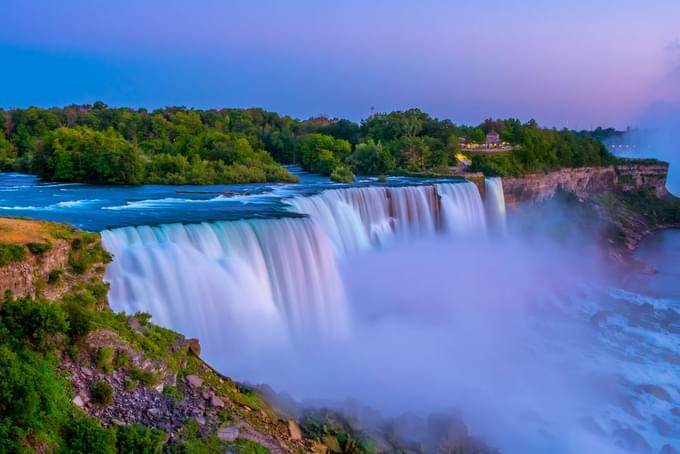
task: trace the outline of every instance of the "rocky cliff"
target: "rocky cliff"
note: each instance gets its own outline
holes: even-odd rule
[[[646,236],[658,229],[680,227],[680,199],[668,193],[666,187],[668,164],[657,161],[634,161],[630,160],[613,166],[597,167],[569,168],[547,173],[503,178],[504,195],[507,207],[512,208],[527,202],[541,202],[552,198],[559,192],[576,195],[576,199],[582,204],[592,209],[593,217],[589,220],[591,224],[600,224],[602,232],[602,242],[611,258],[618,263],[640,265],[631,259],[632,253]]]
[[[598,193],[609,192],[624,192],[636,189],[649,189],[658,197],[666,196],[666,181],[668,170],[668,164],[661,162],[651,163],[626,163],[613,166],[597,167],[567,168],[552,172],[539,174],[531,174],[520,177],[511,177],[503,178],[504,195],[508,207],[513,207],[522,202],[533,201],[542,201],[553,197],[558,189],[573,193],[579,196],[586,196]]]

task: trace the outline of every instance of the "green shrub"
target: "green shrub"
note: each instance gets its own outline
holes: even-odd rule
[[[161,452],[165,438],[165,434],[159,430],[145,427],[138,424],[119,427],[116,430],[116,445],[118,452],[122,454],[126,453],[145,454],[157,454]]]
[[[92,320],[95,314],[93,310],[86,307],[73,300],[67,300],[62,306],[64,310],[68,315],[69,321],[69,327],[67,332],[72,341],[74,341],[83,337],[89,333],[92,328]]]
[[[54,361],[19,347],[16,351],[6,345],[0,345],[0,452],[24,452],[26,447],[17,451],[10,448],[20,446],[23,438],[31,434],[55,434],[60,424],[66,417],[70,403],[65,380],[57,373]]]
[[[99,380],[94,383],[91,390],[91,397],[94,402],[103,405],[108,405],[112,403],[113,397],[113,388],[107,381],[103,380]]]
[[[113,430],[108,430],[102,427],[96,419],[82,415],[77,415],[66,424],[63,434],[63,446],[60,454],[116,454],[115,433]]]
[[[355,176],[347,166],[341,165],[337,165],[333,170],[330,175],[331,180],[338,182],[345,183],[350,183],[355,180]]]
[[[46,351],[54,347],[54,339],[56,335],[67,332],[69,327],[68,315],[59,305],[44,301],[39,302],[27,297],[14,300],[8,300],[0,306],[0,326],[4,326],[14,339],[27,340],[37,349],[41,351]]]
[[[97,351],[96,366],[106,373],[111,373],[113,370],[113,362],[114,352],[111,347],[102,347]]]
[[[48,283],[52,285],[59,283],[62,277],[64,272],[63,269],[53,269],[55,270],[51,270],[48,276]]]
[[[159,374],[153,371],[146,371],[136,367],[134,367],[129,369],[130,376],[144,386],[155,386],[160,382],[160,378]]]
[[[176,404],[180,402],[182,398],[181,394],[176,386],[165,386],[163,390],[163,394],[173,399],[173,402]]]
[[[137,381],[131,378],[127,377],[125,377],[124,382],[124,387],[126,391],[134,391],[137,387]]]
[[[119,350],[118,350],[114,358],[113,364],[116,368],[127,367],[129,364],[129,358],[128,351],[123,349]]]
[[[11,263],[23,261],[26,257],[25,248],[20,245],[0,243],[0,266],[5,266]]]
[[[48,242],[44,243],[31,242],[26,245],[30,252],[36,255],[41,255],[48,251],[52,249],[52,244]]]

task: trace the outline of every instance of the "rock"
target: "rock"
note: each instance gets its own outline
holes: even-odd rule
[[[301,440],[302,438],[302,433],[300,427],[296,421],[292,420],[288,420],[288,431],[291,438],[291,439],[296,440]]]
[[[152,417],[154,418],[158,418],[162,414],[162,410],[158,408],[151,408],[147,410],[147,414]]]
[[[83,400],[80,395],[76,395],[73,400],[73,404],[80,408],[82,408],[85,406],[85,402]]]
[[[217,396],[212,396],[210,400],[211,405],[214,407],[219,408],[223,408],[225,407],[225,403],[223,399]]]
[[[208,400],[210,400],[214,395],[215,394],[211,391],[213,390],[206,389],[202,394],[203,399]]]
[[[186,376],[185,381],[186,379],[187,384],[193,388],[197,388],[202,386],[203,384],[203,379],[196,375],[191,374],[193,375],[190,375]]]
[[[206,424],[206,420],[205,417],[201,416],[195,416],[194,419],[199,425],[204,425]]]
[[[160,393],[162,393],[164,389],[164,385],[162,382],[152,388],[156,391]]]
[[[196,356],[196,357],[200,357],[201,349],[199,340],[194,338],[193,338],[185,340],[185,344],[189,352]]]
[[[240,429],[239,425],[234,425],[236,426],[231,426],[222,428],[218,431],[217,436],[222,440],[228,442],[233,442],[237,439],[239,435]]]

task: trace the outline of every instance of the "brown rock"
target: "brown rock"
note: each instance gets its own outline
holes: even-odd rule
[[[194,355],[198,357],[200,357],[201,350],[200,343],[198,339],[193,338],[191,339],[187,339],[186,342],[187,349]]]
[[[296,440],[301,440],[302,438],[302,433],[300,427],[296,421],[292,420],[288,420],[288,429],[291,439]]]
[[[197,388],[202,386],[203,384],[203,379],[196,375],[191,374],[193,375],[190,375],[186,376],[185,381],[186,379],[187,384],[193,388]]]

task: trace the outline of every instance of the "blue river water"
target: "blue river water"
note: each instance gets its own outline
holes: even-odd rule
[[[279,184],[275,183],[195,186],[190,185],[176,186],[161,185],[113,186],[50,182],[40,181],[36,176],[14,173],[0,173],[0,216],[23,217],[60,222],[67,222],[78,228],[93,231],[135,225],[154,225],[180,222],[185,223],[226,220],[296,216],[282,200],[295,196],[315,194],[325,189],[335,188],[385,185],[392,186],[428,184],[434,180],[401,177],[391,177],[380,183],[377,178],[363,177],[350,185],[332,182],[329,178],[304,172],[299,167],[291,166],[289,170],[301,178],[298,184]]]

